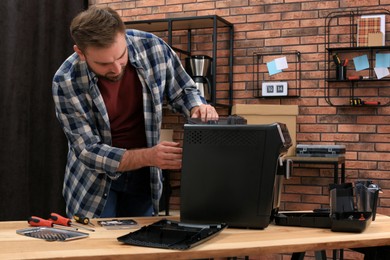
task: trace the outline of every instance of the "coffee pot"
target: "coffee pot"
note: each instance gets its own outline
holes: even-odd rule
[[[186,58],[186,69],[189,74],[193,79],[197,88],[205,99],[209,101],[211,100],[212,90],[212,86],[210,82],[211,72],[211,66],[212,58],[208,56],[204,55],[193,55]]]

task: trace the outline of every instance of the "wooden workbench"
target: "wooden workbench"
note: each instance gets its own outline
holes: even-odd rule
[[[263,230],[234,229],[230,228],[224,230],[215,237],[191,249],[183,251],[142,247],[126,245],[117,241],[117,237],[124,235],[136,229],[118,230],[107,230],[101,227],[96,227],[96,232],[90,232],[90,237],[77,240],[62,242],[50,242],[16,234],[16,230],[29,227],[26,221],[0,222],[0,259],[49,259],[57,258],[80,259],[186,259],[260,255],[279,253],[287,253],[361,247],[367,247],[383,245],[390,245],[390,217],[377,215],[376,220],[362,233],[347,233],[333,232],[328,229],[307,228],[299,227],[277,226],[272,224]],[[141,226],[151,224],[160,218],[135,218]],[[168,219],[177,220],[177,217],[168,217]]]

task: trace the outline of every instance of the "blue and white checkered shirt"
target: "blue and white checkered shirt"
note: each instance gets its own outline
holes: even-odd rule
[[[97,76],[90,70],[85,62],[80,60],[78,55],[74,52],[61,66],[53,78],[52,92],[55,105],[56,115],[68,140],[69,149],[65,173],[63,192],[67,207],[67,214],[70,218],[76,213],[90,218],[99,217],[103,210],[106,202],[112,180],[118,178],[121,173],[116,171],[125,150],[111,146],[112,140],[108,115],[102,96],[97,85]],[[197,90],[193,81],[185,71],[178,57],[164,41],[152,34],[136,30],[127,30],[126,35],[129,57],[129,61],[136,69],[143,87],[143,102],[146,134],[148,147],[152,147],[159,142],[162,117],[163,96],[165,95],[169,105],[188,117],[192,108],[205,102]],[[162,181],[161,170],[155,167],[151,167],[151,193],[154,209],[157,215],[162,189]]]

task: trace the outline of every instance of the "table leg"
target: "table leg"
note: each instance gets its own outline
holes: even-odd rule
[[[336,184],[340,183],[338,181],[338,163],[334,163],[334,183]]]
[[[292,254],[291,259],[292,260],[303,260],[305,255],[305,252],[296,252]]]

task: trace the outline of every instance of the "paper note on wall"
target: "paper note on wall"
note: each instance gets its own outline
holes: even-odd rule
[[[275,59],[276,67],[279,70],[287,69],[288,67],[287,61],[286,57],[283,57]]]
[[[272,75],[282,72],[282,70],[278,69],[275,60],[272,61],[267,63],[267,67],[268,69],[269,75]]]
[[[375,67],[379,67],[384,68],[390,67],[390,53],[377,53],[375,59]]]
[[[383,68],[377,67],[375,68],[374,69],[374,70],[378,79],[380,79],[389,75],[390,74],[388,68]]]
[[[361,55],[363,56],[354,57],[353,59],[356,71],[360,71],[369,68],[369,64],[367,55]]]

